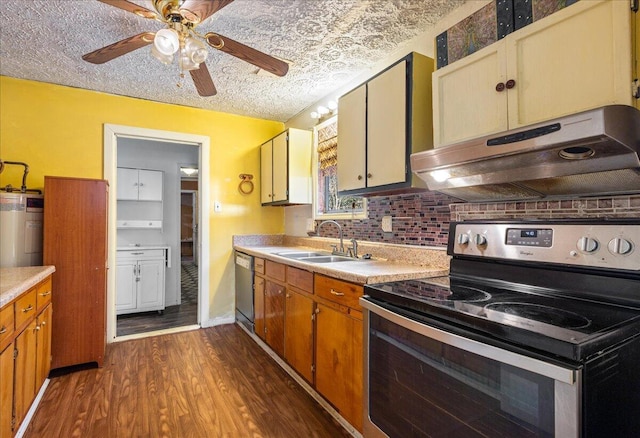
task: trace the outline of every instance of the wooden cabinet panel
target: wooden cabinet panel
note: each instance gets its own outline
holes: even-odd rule
[[[263,275],[265,274],[265,260],[261,258],[254,258],[254,267],[255,273]]]
[[[51,277],[49,277],[39,284],[36,289],[36,294],[37,312],[39,313],[51,302],[52,296],[52,282]]]
[[[286,278],[286,265],[278,263],[268,260],[266,260],[265,267],[265,273],[267,277],[274,279],[278,281],[284,282]]]
[[[36,394],[36,372],[37,322],[33,318],[24,331],[16,338],[15,345],[17,352],[15,363],[14,409],[15,419],[15,424],[18,425],[22,422]]]
[[[316,389],[339,411],[342,416],[358,430],[362,432],[362,425],[363,407],[362,402],[362,332],[363,328],[362,322],[322,304],[317,304],[316,325],[316,370],[315,381]]]
[[[312,371],[313,359],[313,323],[312,318],[314,305],[313,300],[309,297],[288,288],[286,295],[285,324],[285,339],[284,356],[287,362],[306,380],[311,383],[313,382],[313,375]]]
[[[284,328],[285,296],[285,286],[281,284],[266,280],[265,285],[265,341],[276,353],[282,357],[284,356]]]
[[[15,326],[14,321],[14,305],[12,304],[6,306],[0,310],[0,350],[3,350],[10,341],[14,333]]]
[[[359,304],[359,298],[363,295],[364,289],[362,285],[351,283],[336,279],[320,275],[315,275],[315,292],[319,297],[327,299],[342,305],[357,309],[358,310],[361,308]]]
[[[6,349],[0,353],[0,438],[10,438],[12,435],[11,419],[12,421],[14,369],[14,346],[12,342]],[[7,306],[12,309],[14,306]]]
[[[26,323],[35,317],[37,310],[37,301],[36,288],[35,287],[15,301],[15,325],[17,331],[21,331]]]
[[[311,272],[289,266],[287,266],[287,284],[309,293],[313,294],[313,273]]]
[[[51,332],[52,306],[48,305],[38,316],[36,321],[37,325],[37,332],[36,341],[37,345],[36,364],[36,392],[38,391],[48,376],[51,368]]]
[[[44,211],[44,246],[43,257],[45,265],[53,265],[57,268],[53,276],[53,290],[52,304],[54,308],[52,326],[52,369],[96,361],[100,367],[104,358],[106,338],[107,203],[108,185],[106,181],[87,179],[55,177],[45,176],[45,191],[47,195]]]
[[[258,276],[254,276],[254,322],[255,332],[261,339],[265,340],[265,278]]]

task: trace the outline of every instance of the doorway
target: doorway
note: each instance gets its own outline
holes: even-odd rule
[[[168,147],[178,150],[195,147],[198,173],[195,179],[202,190],[196,190],[194,194],[196,209],[192,220],[197,226],[192,245],[198,260],[191,275],[192,283],[190,305],[182,297],[180,210],[182,188],[178,165],[179,161],[173,161],[171,165],[173,170],[164,169],[166,182],[175,180],[175,189],[168,188],[167,199],[174,196],[176,206],[165,212],[160,233],[165,234],[166,244],[170,247],[171,259],[168,263],[174,268],[174,275],[178,291],[177,296],[163,312],[147,312],[147,317],[168,317],[165,322],[171,320],[171,314],[168,310],[172,307],[189,307],[192,319],[185,325],[184,321],[155,326],[148,322],[141,321],[139,328],[134,334],[126,333],[119,330],[118,317],[116,310],[116,269],[109,269],[107,290],[107,335],[109,342],[189,329],[197,328],[207,321],[209,312],[208,285],[208,269],[209,247],[201,243],[207,241],[208,231],[208,222],[201,219],[202,211],[208,210],[208,175],[209,137],[165,131],[159,131],[115,125],[105,125],[105,178],[109,181],[111,189],[109,212],[109,267],[117,267],[117,246],[140,240],[144,243],[155,243],[148,240],[158,240],[159,233],[155,238],[147,237],[153,234],[132,233],[134,237],[128,236],[124,239],[117,226],[118,202],[115,195],[118,183],[116,170],[119,165],[119,150],[123,145],[142,144],[149,142],[166,143]],[[145,167],[153,167],[154,163],[148,159],[156,154],[146,153]],[[172,220],[175,224],[174,228],[169,224]],[[176,231],[169,232],[170,227]]]

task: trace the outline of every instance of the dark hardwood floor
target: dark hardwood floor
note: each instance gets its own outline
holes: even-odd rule
[[[293,380],[241,329],[234,324],[179,333],[109,344],[103,368],[79,371],[51,379],[41,402],[24,436],[28,438],[53,437],[153,437],[255,437],[349,437],[348,433]]]

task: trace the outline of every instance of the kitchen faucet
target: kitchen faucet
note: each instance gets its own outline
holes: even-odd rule
[[[325,220],[318,225],[317,229],[318,233],[320,229],[324,224],[331,223],[337,226],[339,231],[340,246],[337,249],[336,245],[332,245],[333,251],[332,249],[332,254],[337,255],[346,255],[343,243],[343,231],[341,226],[337,221],[333,220]]]

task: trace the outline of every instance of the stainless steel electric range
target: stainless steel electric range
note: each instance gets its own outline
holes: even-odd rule
[[[631,437],[640,434],[640,220],[602,220],[594,221],[452,222],[447,253],[452,257],[449,277],[401,281],[367,286],[361,303],[365,311],[365,381],[364,436],[404,437]]]

